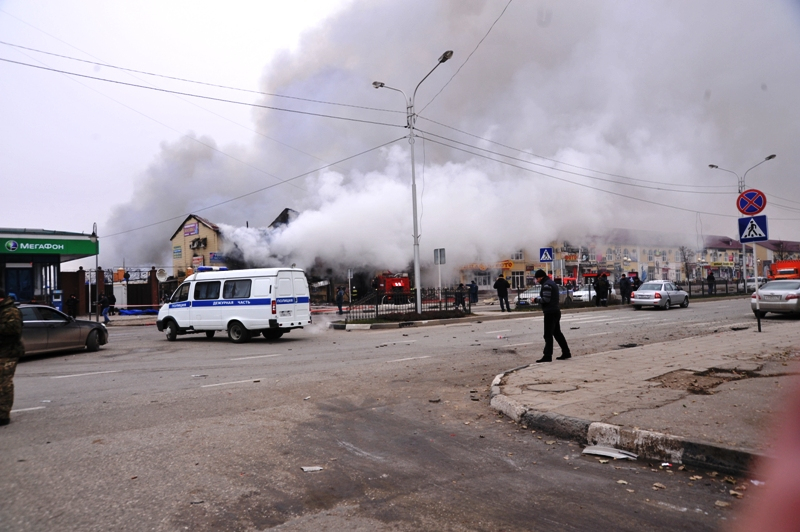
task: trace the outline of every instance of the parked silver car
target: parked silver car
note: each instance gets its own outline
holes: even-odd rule
[[[800,314],[800,280],[775,280],[767,283],[760,287],[751,297],[751,309],[757,317],[764,317],[768,312],[779,313]]]
[[[89,351],[96,351],[108,342],[108,335],[106,327],[101,323],[83,320],[76,320],[65,314],[51,307],[44,305],[22,304],[18,306],[22,314],[23,326],[22,340],[25,348],[25,356],[67,350],[85,349]]]
[[[644,306],[648,306],[667,310],[673,306],[678,305],[684,308],[689,306],[689,297],[687,292],[683,291],[680,287],[669,281],[655,280],[645,282],[636,291],[631,294],[631,301],[635,310],[639,310]]]

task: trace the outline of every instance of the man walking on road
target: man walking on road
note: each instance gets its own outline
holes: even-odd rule
[[[14,304],[13,298],[7,296],[4,290],[0,289],[0,425],[7,425],[10,421],[10,412],[13,405],[14,395],[13,379],[18,359],[24,354],[24,347],[21,340],[22,332],[22,319],[20,311]]]
[[[497,293],[501,308],[501,312],[509,311],[510,313],[510,308],[508,298],[508,290],[511,286],[501,273],[496,281],[493,286],[497,291]]]
[[[559,291],[558,287],[547,275],[542,269],[535,271],[535,279],[541,286],[539,301],[544,314],[544,335],[545,345],[542,358],[536,361],[537,363],[548,362],[552,362],[553,346],[554,337],[562,351],[562,356],[557,357],[558,360],[565,360],[571,358],[570,350],[566,340],[560,328],[560,322],[561,312],[559,306]]]

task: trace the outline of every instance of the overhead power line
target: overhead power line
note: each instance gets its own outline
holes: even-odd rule
[[[419,116],[419,118],[468,136],[486,142],[511,150],[554,163],[611,177],[615,177],[628,180],[656,184],[677,186],[693,188],[729,188],[729,186],[719,185],[715,186],[709,185],[693,185],[649,180],[638,178],[634,178],[622,175],[595,170],[590,168],[568,163],[536,154],[531,152],[482,137],[431,119],[425,117]]]
[[[494,158],[456,146],[432,139],[427,139],[428,141],[460,151],[503,164],[528,172],[538,174],[553,179],[581,187],[617,196],[636,201],[687,212],[704,214],[721,217],[738,218],[734,215],[729,215],[700,211],[695,210],[662,203],[608,190],[590,185],[579,183],[557,176]]]
[[[604,182],[625,186],[677,193],[702,194],[721,195],[731,194],[731,192],[712,192],[700,191],[682,190],[631,183],[626,183],[563,169],[557,168],[550,166],[503,154],[451,139],[422,130],[418,130],[425,134],[477,150],[489,153],[498,156],[555,171]]]
[[[377,125],[393,127],[406,127],[403,125],[393,124],[381,122],[317,113],[239,101],[161,88],[126,82],[68,71],[12,60],[5,58],[0,58],[0,61],[32,68],[74,76],[143,89],[160,92],[232,104],[285,112],[338,120]]]
[[[374,147],[325,165],[284,180],[280,182],[245,193],[201,208],[195,209],[190,213],[185,213],[138,227],[114,233],[108,235],[104,235],[104,239],[140,230],[165,223],[184,218],[190,214],[201,212],[238,200],[295,180],[366,154],[384,147],[403,139],[407,137],[401,137]]]
[[[279,94],[235,87],[224,85],[155,73],[108,64],[101,62],[87,60],[50,52],[3,41],[0,41],[0,44],[64,59],[117,70],[189,83],[205,86],[254,94],[321,104],[353,108],[374,111],[386,112],[405,115],[405,112],[401,111],[348,104]]]

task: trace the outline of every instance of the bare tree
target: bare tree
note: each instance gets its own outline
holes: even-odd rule
[[[773,253],[774,258],[776,261],[783,260],[788,260],[790,257],[790,253],[787,247],[788,247],[784,241],[778,241],[778,242]]]
[[[687,246],[681,246],[677,249],[680,255],[680,258],[683,263],[687,281],[691,279],[690,271],[691,265],[694,264],[694,259],[695,251]]]

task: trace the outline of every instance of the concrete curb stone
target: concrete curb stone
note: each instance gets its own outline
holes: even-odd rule
[[[585,445],[598,445],[616,448],[635,453],[641,458],[702,467],[721,471],[725,473],[744,474],[755,459],[765,457],[757,454],[724,446],[694,441],[672,435],[640,429],[630,429],[615,425],[530,409],[507,396],[501,394],[501,384],[504,377],[527,366],[506,371],[496,376],[492,382],[490,404],[492,408],[530,429],[540,430],[556,437],[572,440]]]

